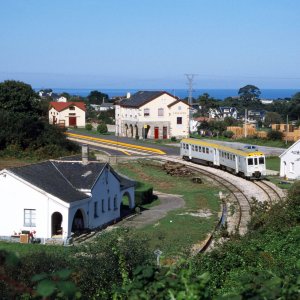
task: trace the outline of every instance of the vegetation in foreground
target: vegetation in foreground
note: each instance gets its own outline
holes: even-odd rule
[[[293,300],[299,299],[300,285],[300,216],[300,182],[296,182],[290,190],[286,201],[274,204],[270,207],[262,204],[254,207],[248,233],[243,237],[235,236],[209,253],[185,259],[172,265],[157,266],[153,253],[149,250],[147,238],[135,235],[133,231],[119,230],[108,233],[104,233],[91,243],[78,247],[48,247],[41,245],[16,245],[0,243],[0,299],[79,299],[206,299],[280,299]],[[12,254],[14,247],[19,253],[19,258]]]

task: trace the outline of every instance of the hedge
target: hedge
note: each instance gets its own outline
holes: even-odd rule
[[[142,206],[140,205],[151,203],[153,199],[153,187],[150,185],[145,183],[139,182],[136,183],[135,198],[135,202],[136,206]]]

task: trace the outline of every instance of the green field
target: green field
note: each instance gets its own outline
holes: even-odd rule
[[[280,158],[276,156],[271,156],[273,157],[266,157],[266,167],[267,169],[276,171],[280,171]]]
[[[154,187],[154,190],[166,193],[182,195],[185,202],[185,207],[168,213],[167,216],[154,224],[145,226],[141,229],[137,229],[137,234],[143,236],[147,235],[149,237],[151,246],[154,250],[158,248],[164,252],[164,254],[175,256],[189,250],[193,244],[205,239],[208,233],[213,229],[216,224],[218,219],[217,215],[220,210],[220,204],[218,194],[219,188],[204,180],[204,184],[196,184],[192,182],[190,177],[175,177],[169,175],[158,165],[153,165],[140,161],[134,161],[129,163],[119,164],[116,168],[116,170],[136,180],[146,182]],[[212,213],[211,217],[207,218],[191,216],[190,213],[198,212],[204,209],[208,209]]]

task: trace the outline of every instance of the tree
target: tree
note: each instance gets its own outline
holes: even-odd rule
[[[276,112],[267,112],[265,116],[265,120],[264,122],[265,126],[269,127],[272,124],[280,124],[282,122],[282,118],[281,118],[280,114],[279,114]]]
[[[97,127],[97,131],[101,134],[107,133],[108,131],[107,125],[103,123],[99,124]]]
[[[261,93],[260,89],[257,87],[253,85],[247,85],[239,89],[238,94],[243,103],[243,104],[245,107],[249,107],[253,105],[253,104],[256,105],[256,109],[257,108],[257,104],[261,103],[258,99]]]
[[[40,106],[40,102],[38,94],[33,90],[31,86],[22,82],[12,80],[8,80],[0,83],[0,109],[8,111],[12,113],[24,113],[32,115],[38,115],[41,111]]]
[[[92,90],[94,91],[91,91],[87,98],[88,98],[89,103],[91,104],[95,104],[99,105],[103,103],[103,99],[108,101],[109,97],[108,95],[103,93],[96,90]]]
[[[207,116],[210,108],[215,108],[219,107],[219,101],[212,97],[210,97],[208,93],[204,93],[203,95],[199,96],[198,100],[200,108],[200,115],[203,116]]]

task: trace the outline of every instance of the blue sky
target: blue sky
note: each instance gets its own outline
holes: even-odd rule
[[[249,83],[254,84],[261,88],[298,88],[300,81],[300,0],[130,0],[2,0],[0,8],[0,80],[11,79],[22,80],[36,87],[81,88],[186,88],[185,72],[198,74],[194,84],[195,88],[238,88]]]

